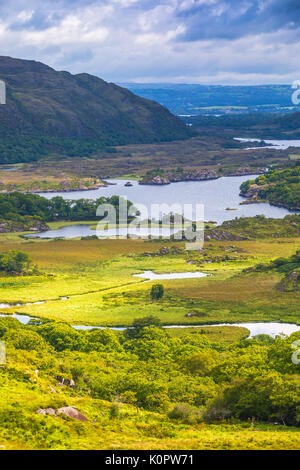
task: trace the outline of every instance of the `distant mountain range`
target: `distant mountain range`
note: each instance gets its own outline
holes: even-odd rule
[[[300,108],[292,104],[292,96],[293,90],[290,85],[267,85],[245,86],[202,85],[198,84],[155,84],[125,83],[124,86],[136,94],[143,97],[157,101],[175,114],[180,115],[202,115],[234,113],[257,112],[285,112],[295,111]]]
[[[217,131],[227,135],[249,137],[265,139],[279,139],[296,140],[300,139],[300,111],[281,115],[276,113],[260,113],[226,114],[218,116],[208,116],[200,115],[182,118],[184,122],[202,133],[207,133],[214,136]]]
[[[128,90],[86,73],[73,75],[65,71],[59,72],[39,62],[4,57],[0,57],[0,79],[6,83],[7,97],[7,104],[0,106],[0,163],[11,163],[36,160],[45,155],[56,153],[68,155],[85,156],[109,146],[137,143],[149,143],[188,138],[193,133],[183,122],[158,103],[137,96]]]

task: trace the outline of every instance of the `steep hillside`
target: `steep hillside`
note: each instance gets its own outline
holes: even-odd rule
[[[10,163],[35,160],[48,153],[55,152],[70,155],[89,155],[95,151],[110,145],[119,145],[131,143],[148,143],[187,138],[192,133],[182,122],[159,104],[136,96],[128,90],[107,82],[88,74],[72,75],[66,71],[59,72],[39,62],[16,59],[8,57],[0,57],[0,80],[5,81],[7,90],[7,105],[0,105],[0,153],[1,163]]]

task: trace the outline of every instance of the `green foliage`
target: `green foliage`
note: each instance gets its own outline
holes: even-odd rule
[[[227,416],[232,416],[242,419],[246,419],[255,418],[262,421],[275,420],[280,420],[282,424],[295,425],[300,425],[298,410],[299,410],[300,400],[297,388],[299,385],[299,378],[289,377],[285,377],[278,373],[272,371],[261,376],[249,377],[238,380],[225,390],[222,399],[218,398],[211,406],[206,415],[206,419],[216,418],[218,414],[220,419],[224,419],[224,411]]]
[[[205,335],[201,335],[202,341],[196,341],[193,334],[186,334],[182,337],[172,337],[164,330],[151,326],[144,326],[137,337],[129,338],[126,333],[107,331],[75,331],[69,325],[51,323],[41,326],[25,326],[12,319],[0,319],[0,332],[7,348],[7,366],[0,369],[0,396],[6,395],[0,407],[0,436],[18,440],[33,448],[58,448],[70,445],[70,436],[78,435],[82,446],[100,419],[106,434],[109,423],[122,418],[122,428],[126,429],[127,423],[123,406],[134,406],[130,413],[137,417],[139,433],[145,428],[150,437],[175,437],[173,425],[188,426],[198,425],[204,420],[208,423],[230,419],[246,421],[244,426],[248,427],[248,419],[269,422],[277,421],[287,425],[299,425],[299,367],[291,362],[292,344],[299,336],[298,332],[287,338],[278,338],[270,342],[256,338],[226,345],[209,341]],[[98,416],[96,422],[79,423],[49,416],[36,415],[36,409],[49,407],[58,408],[72,402],[89,403],[87,409],[91,416]],[[49,390],[55,386],[54,379],[66,382],[57,395]],[[152,414],[144,415],[144,410],[160,413],[154,425]],[[72,389],[68,384],[71,379],[76,383]],[[72,431],[66,431],[69,421]],[[104,407],[102,400],[110,401]]]
[[[88,156],[105,149],[112,145],[118,145],[167,141],[189,137],[194,134],[181,120],[157,103],[140,98],[127,90],[87,74],[72,75],[65,72],[58,72],[41,63],[1,57],[1,79],[5,81],[7,90],[7,101],[5,109],[0,108],[0,154],[2,163],[29,162],[53,153],[71,156]]]
[[[300,249],[295,254],[287,258],[280,257],[273,260],[267,264],[261,264],[261,263],[257,265],[253,268],[247,268],[246,272],[256,271],[261,272],[276,271],[280,273],[287,274],[291,273],[293,271],[299,271],[300,267]]]
[[[17,192],[6,194],[0,194],[0,217],[6,220],[10,220],[24,222],[29,217],[33,217],[45,221],[72,220],[76,221],[85,220],[92,220],[96,218],[96,211],[99,206],[105,204],[109,204],[113,206],[116,212],[116,222],[119,222],[120,201],[118,196],[113,196],[108,198],[102,197],[95,200],[84,199],[74,200],[66,200],[59,196],[54,197],[50,200],[36,194],[25,194]],[[126,201],[128,211],[134,212],[134,208],[132,202]],[[134,216],[129,216],[129,220],[133,220]]]
[[[54,347],[56,351],[71,350],[80,350],[84,348],[84,338],[77,331],[67,324],[63,323],[50,323],[36,328],[37,331],[50,345]]]
[[[272,237],[276,238],[283,237],[291,238],[300,236],[300,214],[290,214],[281,219],[268,218],[263,215],[258,215],[254,217],[244,217],[236,218],[232,220],[223,222],[220,226],[212,229],[212,231],[217,233],[224,231],[228,232],[239,237],[251,238],[252,239],[268,238]]]
[[[215,355],[210,351],[204,351],[196,354],[186,359],[184,362],[186,369],[192,374],[205,376],[212,368],[215,364]]]
[[[120,413],[119,408],[119,404],[117,403],[113,403],[110,408],[110,418],[113,419],[119,418]]]
[[[11,332],[7,332],[3,337],[3,340],[8,342],[12,344],[15,348],[28,351],[33,351],[46,352],[49,348],[49,344],[37,333],[33,331],[20,329],[16,329]]]
[[[161,326],[161,322],[159,318],[151,315],[150,316],[134,319],[134,320],[131,327],[126,330],[125,333],[126,338],[136,338],[140,337],[141,333],[142,335],[145,328],[154,327],[159,327]]]
[[[154,284],[151,289],[150,295],[151,295],[152,300],[157,300],[162,299],[162,298],[164,295],[164,286],[161,284]]]
[[[253,181],[248,180],[242,184],[240,188],[242,193],[245,194],[249,188],[251,184],[255,183],[261,187],[258,192],[259,198],[267,200],[272,204],[286,207],[292,210],[300,211],[300,166],[294,167],[296,168],[281,170],[270,170],[264,175],[257,178]]]
[[[10,274],[20,274],[29,270],[32,260],[28,254],[17,250],[8,250],[0,254],[0,271]]]
[[[194,409],[186,403],[179,403],[174,406],[174,408],[168,413],[168,417],[172,420],[182,421],[184,423],[188,424],[192,424],[196,422],[200,422],[202,421],[202,417],[200,412]]]

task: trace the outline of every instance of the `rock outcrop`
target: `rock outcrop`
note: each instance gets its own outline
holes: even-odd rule
[[[70,406],[68,407],[62,407],[57,410],[57,415],[64,415],[70,418],[72,418],[82,422],[86,422],[87,420],[87,419],[83,414],[78,411],[76,407],[72,407]]]
[[[43,409],[41,408],[36,411],[36,413],[45,416],[47,415],[57,417],[61,415],[64,415],[70,418],[72,418],[82,422],[86,422],[88,420],[87,419],[83,414],[78,411],[76,407],[70,406],[65,406],[67,407],[62,407],[57,410],[57,411],[53,408],[47,408]]]
[[[240,196],[247,198],[246,200],[240,203],[240,205],[252,204],[259,203],[265,203],[266,201],[267,200],[263,200],[259,197],[259,193],[263,187],[256,184],[254,184],[250,185],[250,186],[246,192],[240,192]],[[267,186],[265,184],[264,188]]]
[[[169,184],[174,182],[191,181],[202,181],[214,179],[218,179],[220,176],[213,170],[203,169],[198,170],[194,170],[178,172],[166,172],[162,175],[146,175],[140,180],[139,184],[146,185],[162,185]]]
[[[205,233],[204,240],[207,241],[213,240],[224,241],[239,241],[246,240],[249,238],[241,234],[242,235],[238,235],[234,234],[233,233],[222,230],[218,229],[220,230],[210,230],[206,232]]]
[[[296,271],[294,271],[289,274],[278,284],[277,289],[281,292],[285,292],[290,291],[297,292],[300,278],[300,273]]]
[[[226,173],[226,176],[240,176],[264,174],[266,169],[260,168],[241,167],[229,173]]]
[[[40,220],[36,219],[29,218],[29,220],[24,222],[20,222],[9,220],[0,219],[0,233],[21,232],[29,231],[34,232],[43,232],[49,230],[49,226],[44,222]]]

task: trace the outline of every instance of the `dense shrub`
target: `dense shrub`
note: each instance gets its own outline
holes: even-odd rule
[[[32,260],[28,254],[17,250],[8,250],[0,254],[0,271],[11,274],[19,274],[27,271],[30,267]]]
[[[164,294],[164,286],[161,284],[154,284],[151,289],[150,295],[153,300],[158,300],[162,298]]]

